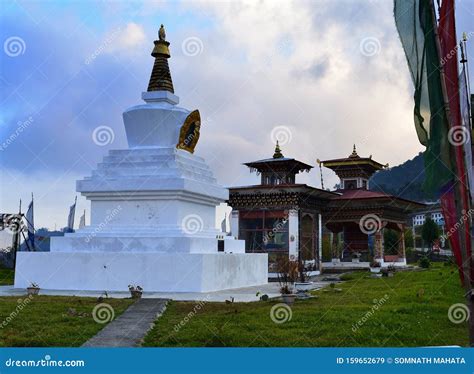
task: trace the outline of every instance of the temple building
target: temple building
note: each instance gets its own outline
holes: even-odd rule
[[[230,195],[228,203],[232,208],[231,217],[231,235],[246,242],[246,253],[268,253],[269,277],[275,277],[277,273],[277,261],[281,255],[300,262],[310,274],[317,274],[322,268],[339,266],[354,259],[363,266],[368,266],[372,260],[385,264],[405,265],[404,233],[407,216],[423,205],[379,192],[369,191],[369,179],[377,170],[381,170],[386,167],[369,157],[363,158],[358,155],[355,146],[351,154],[345,158],[322,161],[322,165],[333,170],[340,178],[340,185],[334,192],[296,183],[296,175],[303,171],[310,172],[312,166],[291,158],[284,157],[277,142],[273,157],[244,164],[260,176],[260,184],[248,186],[230,188]],[[384,256],[383,229],[393,229],[400,233],[399,247],[396,255]],[[322,240],[324,233],[330,237],[331,255],[332,260],[323,263],[322,249]]]
[[[284,157],[277,142],[274,154],[272,158],[246,163],[251,172],[255,172],[261,176],[260,184],[251,186],[230,188],[230,195],[228,203],[232,208],[231,219],[231,234],[246,242],[246,253],[268,253],[269,277],[277,276],[277,262],[279,257],[283,256],[304,261],[308,271],[316,274],[320,269],[321,256],[322,214],[323,206],[333,197],[338,194],[302,184],[296,183],[296,175],[301,172],[309,172],[312,166],[291,158]]]
[[[358,155],[354,145],[353,152],[346,158],[321,161],[324,166],[333,170],[340,179],[339,189],[334,191],[337,195],[330,200],[326,206],[324,213],[324,225],[332,232],[332,263],[356,260],[362,262],[368,262],[374,260],[382,264],[389,263],[396,265],[406,265],[404,238],[407,218],[411,213],[421,208],[423,204],[396,197],[388,194],[369,190],[369,179],[374,173],[387,167],[373,160],[371,156],[363,158]],[[385,255],[383,231],[387,229],[395,230],[399,235],[397,254]]]

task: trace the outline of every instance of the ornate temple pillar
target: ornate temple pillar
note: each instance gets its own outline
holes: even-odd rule
[[[375,232],[374,237],[374,257],[375,261],[382,263],[383,263],[383,229],[381,228]]]
[[[332,258],[332,262],[340,262],[340,257],[338,245],[338,232],[331,232],[332,239],[331,242],[331,248]]]
[[[322,215],[320,214],[318,214],[318,270],[322,271],[322,234],[323,236],[322,229]]]
[[[404,263],[406,266],[406,260],[405,241],[405,233],[404,235],[405,229],[405,225],[403,224],[397,224],[397,226],[400,230],[401,234],[399,244],[398,250],[399,262]]]
[[[238,239],[239,233],[239,211],[237,210],[232,210],[230,217],[230,230],[231,236],[236,237],[234,238]]]
[[[374,253],[375,251],[374,256],[375,261],[376,261],[383,265],[384,261],[384,238],[383,234],[385,226],[387,225],[387,221],[383,221],[379,229],[375,232],[374,237]]]
[[[289,258],[296,260],[298,259],[299,245],[299,217],[298,210],[294,209],[288,210],[288,220],[289,242]]]

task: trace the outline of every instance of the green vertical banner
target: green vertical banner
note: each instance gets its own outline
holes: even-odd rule
[[[436,24],[433,0],[394,0],[394,15],[397,28],[405,53],[415,88],[414,101],[414,119],[419,141],[426,146],[424,157],[426,178],[424,186],[428,193],[441,192],[441,203],[451,246],[456,258],[462,281],[469,276],[467,261],[470,257],[470,225],[466,217],[470,205],[468,192],[467,173],[464,150],[465,131],[461,125],[457,48],[455,25],[454,0],[444,0],[440,9],[439,25]]]
[[[430,193],[439,192],[441,188],[454,179],[454,166],[450,157],[450,153],[448,138],[449,125],[446,116],[440,70],[441,66],[436,43],[436,27],[432,14],[432,5],[430,0],[394,0],[394,15],[397,28],[406,57],[415,89],[414,96],[414,122],[419,141],[427,148],[424,153],[425,175],[424,189]]]

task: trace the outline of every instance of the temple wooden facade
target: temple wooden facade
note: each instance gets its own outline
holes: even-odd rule
[[[263,252],[269,254],[269,273],[275,275],[278,258],[283,256],[304,261],[307,271],[320,271],[321,227],[323,207],[330,198],[336,196],[334,193],[309,186],[305,184],[298,184],[295,180],[297,174],[304,171],[309,172],[313,167],[292,158],[287,158],[283,156],[277,143],[273,158],[246,163],[250,170],[261,176],[261,184],[252,186],[231,188],[228,204],[232,207],[231,220],[231,230],[233,235],[246,240],[246,252]]]
[[[385,167],[371,158],[363,158],[358,155],[354,146],[352,154],[346,158],[322,161],[322,165],[335,171],[340,179],[339,187],[334,192],[296,183],[296,175],[302,172],[309,172],[312,166],[291,158],[284,157],[277,142],[275,152],[272,158],[246,163],[250,170],[260,176],[260,184],[256,185],[230,188],[230,195],[228,203],[232,208],[231,219],[231,234],[246,241],[246,253],[269,253],[269,275],[275,277],[278,258],[284,256],[304,263],[306,270],[315,274],[322,269],[322,232],[331,232],[331,241],[332,265],[344,261],[351,261],[355,257],[362,262],[377,261],[383,264],[388,262],[400,265],[406,264],[404,242],[403,238],[407,216],[423,205],[418,203],[402,199],[383,193],[369,190],[369,179],[375,172]],[[392,229],[400,232],[399,248],[397,256],[384,256],[383,229]]]

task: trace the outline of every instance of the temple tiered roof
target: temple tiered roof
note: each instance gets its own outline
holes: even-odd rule
[[[321,162],[324,166],[331,169],[341,178],[359,176],[363,177],[368,178],[377,171],[383,169],[388,166],[375,161],[372,158],[372,156],[366,157],[360,157],[357,153],[355,145],[354,144],[352,153],[348,157],[344,158],[326,160]]]
[[[294,175],[300,172],[305,171],[309,172],[313,168],[312,166],[297,160],[293,158],[288,158],[283,155],[278,142],[276,143],[274,154],[272,158],[264,159],[246,163],[243,164],[247,166],[251,169],[251,171],[255,170],[259,173],[265,173],[286,172],[293,176],[293,182],[294,180]]]

